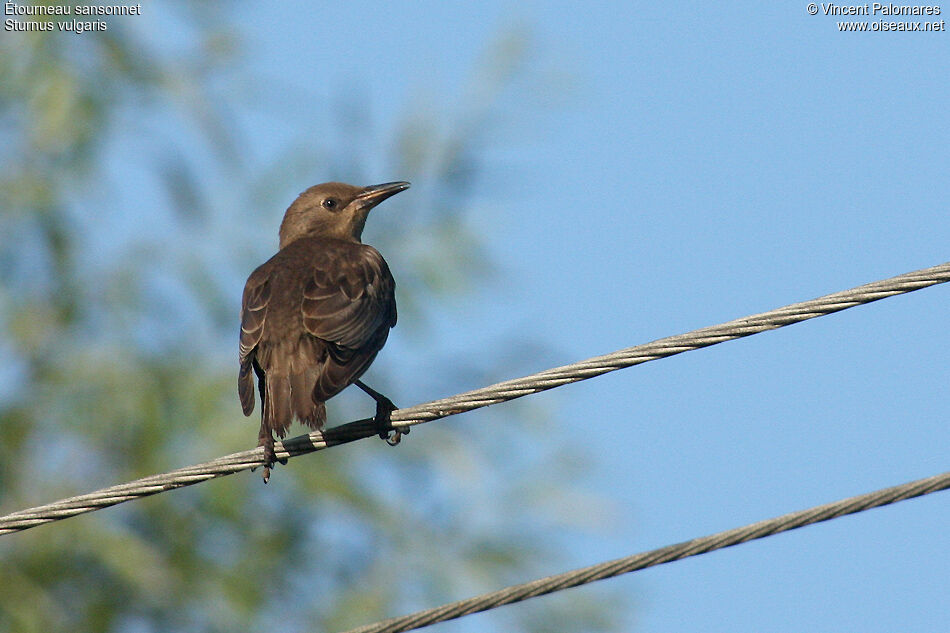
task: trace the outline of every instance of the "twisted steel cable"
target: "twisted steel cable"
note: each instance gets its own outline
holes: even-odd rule
[[[393,426],[410,426],[531,394],[631,366],[789,325],[888,297],[909,292],[950,280],[950,262],[920,270],[747,317],[673,336],[516,379],[506,381],[447,398],[392,412]]]
[[[838,501],[650,551],[539,579],[401,617],[394,618],[349,630],[345,633],[399,633],[551,593],[716,550],[843,516],[950,488],[950,471],[942,474]]]
[[[788,306],[662,339],[434,401],[394,411],[391,418],[394,428],[405,428],[550,389],[635,365],[770,330],[892,296],[950,281],[949,262]],[[257,448],[232,454],[210,461],[9,514],[0,518],[0,534],[7,534],[158,493],[264,465],[263,449]],[[276,443],[275,451],[279,460],[375,435],[379,432],[371,419],[364,419]]]

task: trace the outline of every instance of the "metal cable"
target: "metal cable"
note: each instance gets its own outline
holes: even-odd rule
[[[345,633],[400,633],[456,618],[600,580],[724,548],[820,522],[950,488],[950,471],[939,475],[835,502],[673,545],[513,586],[442,606],[352,629]]]
[[[442,399],[394,411],[391,419],[395,428],[408,427],[546,390],[620,369],[788,325],[892,296],[950,281],[950,262],[916,271],[763,313],[659,340]],[[195,465],[21,511],[0,517],[0,534],[10,533],[143,497],[264,465],[263,449],[256,448]],[[379,431],[370,419],[364,419],[276,443],[275,452],[280,460],[375,435]]]
[[[392,412],[393,426],[410,426],[590,378],[612,371],[796,323],[888,297],[909,292],[950,280],[950,262],[917,271],[758,314],[686,333],[669,337],[524,377],[503,382],[440,400]]]

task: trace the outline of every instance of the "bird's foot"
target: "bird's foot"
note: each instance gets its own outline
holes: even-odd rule
[[[259,437],[259,446],[264,448],[264,460],[265,462],[262,474],[263,480],[266,485],[269,481],[271,469],[277,461],[274,446],[275,441],[271,432],[263,433],[263,431]],[[286,463],[285,459],[282,463]]]
[[[410,429],[407,427],[403,429],[393,427],[391,420],[391,413],[399,408],[389,399],[358,380],[354,383],[366,393],[375,399],[376,405],[376,413],[374,417],[374,422],[378,430],[379,437],[387,442],[390,446],[395,446],[399,444],[403,435],[409,433]]]
[[[401,428],[397,428],[392,425],[391,418],[391,412],[398,409],[388,398],[382,397],[382,399],[377,401],[377,409],[374,421],[379,431],[379,437],[384,440],[391,446],[397,446],[401,441],[402,435],[410,433],[409,427]]]

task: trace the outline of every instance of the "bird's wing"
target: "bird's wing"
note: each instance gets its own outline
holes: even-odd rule
[[[270,277],[267,270],[261,267],[254,272],[248,280],[243,293],[242,304],[240,346],[240,356],[242,363],[246,360],[262,338],[268,305],[271,295]]]
[[[341,257],[339,253],[329,249],[320,254],[314,262],[312,273],[305,286],[301,307],[304,327],[310,334],[347,350],[359,350],[370,344],[376,345],[380,330],[386,331],[396,323],[395,285],[387,264],[376,250],[366,245],[360,245],[357,257]]]
[[[271,287],[269,275],[262,267],[255,271],[248,280],[243,293],[242,305],[240,341],[240,369],[238,381],[238,391],[245,415],[250,415],[254,407],[254,387],[252,373],[252,353],[260,342],[263,334],[268,304],[271,294]]]

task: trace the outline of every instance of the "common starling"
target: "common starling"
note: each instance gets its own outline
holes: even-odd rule
[[[382,347],[396,321],[395,284],[387,263],[376,249],[360,242],[368,212],[383,200],[410,187],[407,181],[360,187],[334,182],[313,186],[302,193],[287,210],[279,230],[279,252],[252,273],[243,289],[238,390],[244,414],[250,416],[255,406],[253,369],[263,405],[258,445],[265,448],[265,483],[275,462],[274,433],[283,438],[294,419],[314,429],[322,429],[326,420],[325,402],[353,383],[376,400],[376,420],[382,437],[389,439],[389,414],[396,408],[390,400],[359,381]],[[390,443],[399,441],[398,431]]]

